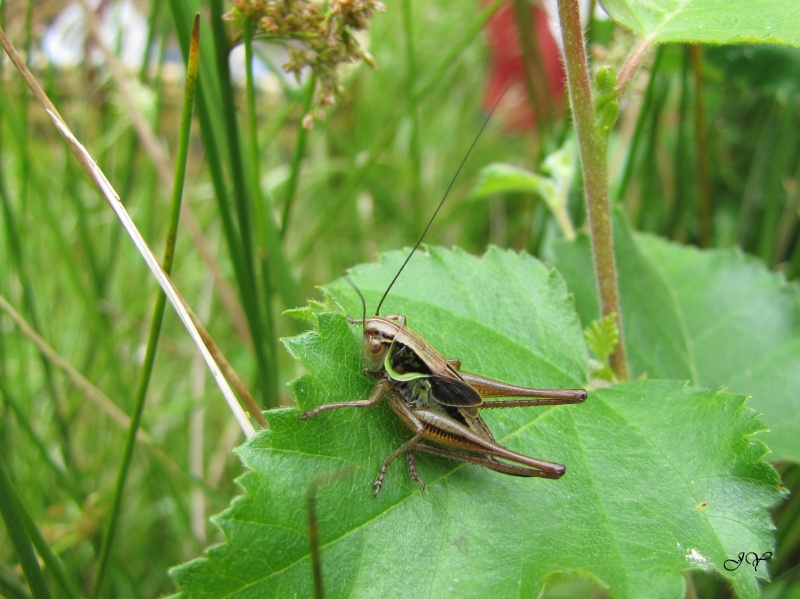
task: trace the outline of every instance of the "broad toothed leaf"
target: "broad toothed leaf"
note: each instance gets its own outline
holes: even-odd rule
[[[317,485],[316,506],[324,588],[328,597],[534,597],[555,572],[592,578],[613,597],[682,597],[686,570],[705,568],[727,578],[741,597],[755,597],[769,564],[727,572],[723,562],[743,551],[766,552],[773,546],[768,508],[780,498],[777,475],[762,459],[766,447],[753,435],[762,428],[742,396],[691,387],[682,382],[648,380],[593,390],[584,404],[484,411],[483,417],[501,443],[518,452],[566,464],[567,472],[560,481],[518,478],[431,455],[418,454],[416,467],[428,486],[423,490],[409,478],[403,459],[392,463],[377,499],[370,493],[381,461],[411,435],[388,406],[334,410],[300,422],[297,408],[270,412],[271,431],[262,432],[237,451],[248,471],[239,480],[244,492],[215,521],[226,538],[200,558],[171,572],[185,597],[310,597],[313,591],[308,515],[309,489]],[[387,299],[382,313],[405,313],[410,325],[447,356],[461,358],[463,369],[514,383],[542,387],[575,387],[585,384],[586,352],[580,326],[562,278],[532,258],[492,248],[481,258],[433,247],[415,257]],[[316,329],[284,342],[307,372],[291,385],[301,410],[332,401],[366,398],[375,382],[362,377],[361,328],[347,323],[344,313],[330,302],[312,306],[304,315],[317,321]],[[383,263],[356,267],[351,275],[372,309],[405,255],[399,252],[383,255]],[[339,281],[328,288],[350,315],[361,315],[361,304],[351,287]]]

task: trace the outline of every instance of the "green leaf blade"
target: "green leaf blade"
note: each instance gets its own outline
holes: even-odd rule
[[[782,0],[727,0],[723,3],[716,0],[662,0],[657,3],[648,3],[629,0],[603,0],[603,7],[612,19],[656,43],[669,43],[673,42],[721,44],[766,43],[800,46],[800,14],[795,3]]]

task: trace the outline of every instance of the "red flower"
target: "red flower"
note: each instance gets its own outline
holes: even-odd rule
[[[484,96],[484,109],[490,110],[504,89],[508,88],[500,112],[507,130],[518,130],[533,127],[536,118],[525,81],[524,65],[514,13],[510,3],[505,3],[487,23],[486,30],[491,60],[490,72]],[[565,97],[564,74],[559,50],[547,24],[547,14],[537,6],[530,6],[536,34],[536,40],[546,73],[532,73],[534,85],[546,85],[555,117],[560,118],[564,112]],[[492,0],[481,0],[484,5],[489,4]]]

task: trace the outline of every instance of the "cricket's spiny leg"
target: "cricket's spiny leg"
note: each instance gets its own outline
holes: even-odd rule
[[[425,482],[421,478],[418,473],[416,469],[415,461],[415,457],[416,449],[413,449],[408,452],[406,460],[408,465],[408,469],[411,479],[419,483],[423,491],[425,487]]]

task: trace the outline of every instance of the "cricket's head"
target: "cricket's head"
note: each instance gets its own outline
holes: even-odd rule
[[[364,355],[366,368],[371,374],[380,375],[385,369],[385,359],[391,345],[400,331],[405,327],[406,321],[405,317],[401,315],[388,315],[371,317],[363,321],[364,333]]]
[[[370,318],[366,318],[366,305],[363,295],[350,278],[346,275],[347,282],[354,288],[362,302],[363,317],[359,319],[347,317],[348,323],[362,325],[363,331],[363,349],[366,371],[373,376],[382,376],[386,370],[385,361],[388,352],[399,332],[405,330],[406,322],[405,316],[394,314],[384,316],[376,315]]]

